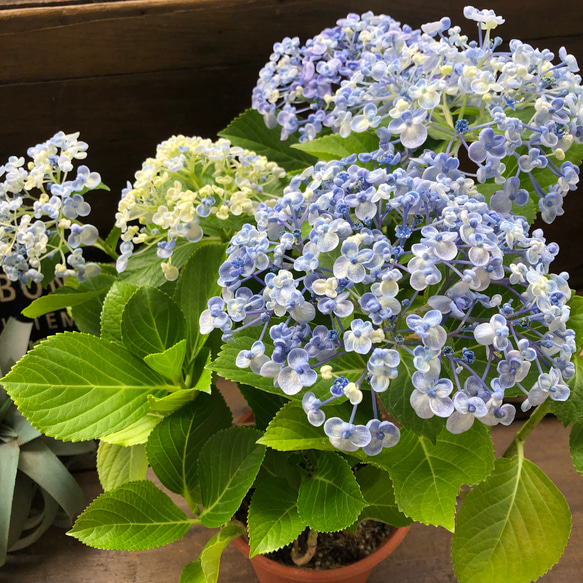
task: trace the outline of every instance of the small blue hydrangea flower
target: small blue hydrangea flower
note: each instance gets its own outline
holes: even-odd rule
[[[334,417],[327,420],[324,426],[324,432],[329,438],[331,444],[338,449],[343,451],[352,452],[356,451],[360,448],[367,446],[371,441],[372,438],[369,430],[366,426],[349,423],[342,421],[339,417]]]

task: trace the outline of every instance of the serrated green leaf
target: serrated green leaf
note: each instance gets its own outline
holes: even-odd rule
[[[570,439],[569,443],[570,447],[570,452],[573,462],[574,467],[579,473],[583,475],[583,423],[574,424],[570,433]]]
[[[50,312],[81,304],[99,296],[106,294],[110,287],[108,286],[94,290],[82,292],[68,287],[64,287],[58,288],[50,294],[38,298],[22,311],[23,315],[30,318],[36,318]]]
[[[24,415],[42,432],[56,438],[70,441],[94,439],[127,427],[148,412],[148,395],[163,396],[171,387],[140,360],[118,345],[87,334],[66,332],[52,336],[40,343],[13,367],[12,371],[2,380],[3,384]]]
[[[267,128],[260,114],[252,109],[248,109],[232,121],[227,128],[218,133],[220,137],[230,140],[233,145],[248,149],[267,157],[270,161],[275,162],[287,171],[302,169],[314,164],[317,160],[313,156],[294,150],[290,146],[297,143],[298,137],[293,135],[286,141],[280,140],[281,129],[277,128],[271,129]]]
[[[299,517],[297,506],[298,490],[291,487],[284,478],[269,478],[257,485],[250,504],[247,523],[248,527],[250,551],[250,557],[271,552],[279,549],[295,540],[308,524]]]
[[[138,289],[137,285],[132,284],[122,281],[118,281],[113,284],[105,298],[101,315],[101,337],[106,340],[122,343],[121,315],[127,303],[133,295]]]
[[[163,416],[169,415],[193,400],[197,394],[197,389],[184,389],[173,392],[161,398],[157,398],[150,395],[148,397],[151,412],[154,414],[159,414]]]
[[[203,506],[201,521],[206,527],[216,527],[225,524],[234,514],[253,483],[262,463],[265,453],[265,446],[256,443],[261,435],[261,431],[248,427],[235,427],[215,433],[204,445],[198,457],[198,468]]]
[[[20,451],[18,446],[15,441],[10,441],[6,443],[0,443],[0,551],[0,567],[6,562],[6,555],[9,545],[9,537],[11,518],[13,497]]]
[[[101,436],[101,440],[111,444],[126,447],[142,444],[146,443],[153,429],[162,421],[163,417],[160,413],[149,412],[133,423],[126,427],[118,431]],[[148,401],[155,397],[148,393]]]
[[[207,308],[208,300],[212,297],[220,293],[220,287],[217,283],[218,277],[218,270],[225,257],[225,245],[218,243],[199,245],[183,267],[174,295],[174,299],[179,306],[185,316],[188,345],[188,354],[196,355],[204,344],[207,336],[200,333],[199,322],[200,314]]]
[[[575,373],[573,377],[566,382],[570,388],[571,392],[567,400],[562,402],[556,401],[552,401],[552,411],[565,426],[583,422],[583,357],[575,356],[573,360],[575,367]]]
[[[401,351],[400,355],[399,374],[396,379],[391,380],[387,390],[378,394],[383,404],[399,423],[416,433],[429,439],[434,443],[445,425],[445,420],[435,417],[428,419],[421,419],[410,404],[410,396],[414,389],[411,379],[415,369],[412,356]]]
[[[301,466],[304,461],[302,453],[291,453],[283,452],[268,448],[256,482],[257,485],[262,480],[274,477],[284,478],[291,486],[297,488],[303,478],[307,474],[306,470]]]
[[[146,448],[147,456],[154,471],[164,486],[192,502],[192,495],[198,483],[197,459],[204,444],[215,432],[231,427],[232,419],[230,411],[218,390],[214,390],[210,395],[198,394],[195,400],[163,420],[150,435]]]
[[[452,548],[454,570],[460,583],[527,583],[540,577],[558,561],[568,540],[571,526],[571,515],[566,501],[558,489],[536,465],[520,456],[509,459],[501,458],[497,460],[495,469],[488,479],[469,493],[459,510]]]
[[[182,379],[182,367],[186,353],[186,338],[162,352],[150,354],[146,355],[143,360],[150,368],[163,376],[172,380],[177,383]]]
[[[163,352],[185,338],[185,319],[178,305],[167,295],[153,287],[145,286],[134,293],[127,303],[122,316],[122,339],[124,344],[132,353],[141,358],[151,354]]]
[[[78,293],[85,293],[99,290],[103,292],[80,304],[72,305],[70,309],[71,314],[79,331],[96,336],[100,335],[100,318],[104,300],[108,290],[114,282],[114,276],[110,267],[102,264],[102,271],[100,275],[90,278],[85,282],[78,284],[77,289]]]
[[[332,134],[315,139],[311,141],[299,144],[295,144],[293,148],[312,155],[319,159],[327,161],[344,158],[353,154],[364,153],[368,153],[379,149],[379,139],[374,131],[370,132],[358,133],[352,132],[349,137],[343,138],[338,134]]]
[[[134,551],[156,548],[170,543],[183,537],[187,532],[191,523],[184,512],[173,503],[169,497],[148,480],[127,483],[98,497],[80,516],[68,534],[90,546],[105,549]]]
[[[290,451],[312,449],[335,451],[324,431],[322,427],[314,427],[307,420],[306,414],[300,404],[294,401],[289,401],[276,415],[268,426],[264,435],[257,442],[280,451]],[[328,407],[325,412],[331,415]]]
[[[144,286],[159,287],[165,284],[167,281],[162,271],[161,266],[162,259],[158,258],[156,245],[144,250],[136,250],[133,255],[129,258],[128,265],[125,271],[119,275],[119,280],[139,286]],[[183,238],[178,238],[172,254],[172,265],[180,269],[185,263],[200,243],[192,243]]]
[[[356,478],[361,490],[362,495],[367,505],[362,511],[357,521],[358,524],[364,520],[370,519],[382,522],[397,527],[402,527],[410,525],[412,520],[399,511],[395,500],[392,483],[388,473],[371,465],[366,465],[356,473]]]
[[[355,522],[366,504],[361,494],[358,484],[349,464],[338,454],[330,452],[320,452],[316,469],[312,475],[300,485],[297,502],[297,506],[300,517],[310,528],[322,532],[331,532],[340,530],[349,526]]]
[[[200,558],[197,560],[187,564],[183,569],[179,583],[206,583],[206,579],[203,571]]]
[[[145,479],[148,466],[148,461],[146,457],[144,445],[142,444],[126,447],[111,444],[101,441],[97,453],[97,469],[100,482],[103,488],[106,492],[114,489],[127,482]]]
[[[490,474],[494,465],[494,454],[493,447],[487,427],[479,423],[474,423],[473,427],[465,433],[454,435],[444,429],[434,445],[426,438],[405,429],[401,430],[401,438],[398,444],[391,448],[386,448],[380,454],[367,460],[388,471],[393,483],[396,500],[399,508],[402,512],[416,521],[437,526],[442,526],[453,532],[456,500],[460,487],[465,484],[470,486],[480,483]]]
[[[211,392],[212,372],[207,368],[211,362],[211,353],[210,349],[205,347],[198,354],[192,366],[192,373],[193,377],[196,381],[193,387],[194,390],[209,393]]]

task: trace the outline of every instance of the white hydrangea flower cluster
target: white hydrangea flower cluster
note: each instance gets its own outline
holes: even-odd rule
[[[69,134],[58,132],[49,140],[30,148],[27,153],[31,160],[27,163],[24,157],[11,156],[0,169],[0,265],[9,280],[25,284],[43,281],[42,265],[44,261],[53,263],[58,255],[53,274],[58,277],[72,276],[84,281],[100,272],[100,267],[94,263],[86,263],[82,251],[82,246],[95,244],[99,236],[97,228],[89,224],[81,224],[78,219],[89,215],[91,208],[84,198],[84,193],[97,188],[103,188],[100,175],[83,165],[78,167],[74,178],[70,178],[76,160],[86,159],[88,144],[78,140],[79,133]]]
[[[157,256],[162,259],[161,267],[167,280],[176,280],[179,270],[172,264],[172,255],[178,238],[197,243],[203,236],[203,226],[208,225],[214,233],[223,221],[226,229],[234,216],[253,216],[260,202],[266,202],[277,199],[279,182],[286,174],[277,164],[251,151],[233,146],[226,138],[214,142],[209,139],[177,135],[159,144],[155,158],[148,158],[135,176],[135,182],[123,191],[116,216],[116,226],[122,230],[121,254],[116,265],[118,272],[124,272],[137,244],[142,251],[157,245]]]

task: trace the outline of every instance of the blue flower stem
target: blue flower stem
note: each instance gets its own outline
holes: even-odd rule
[[[523,444],[532,431],[551,410],[551,405],[548,400],[539,405],[517,433],[513,440],[507,448],[502,457],[509,458],[515,455],[523,455]]]

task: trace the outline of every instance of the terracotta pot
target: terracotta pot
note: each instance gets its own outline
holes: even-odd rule
[[[327,570],[308,570],[286,566],[258,554],[250,560],[260,583],[295,583],[299,582],[338,583],[365,583],[374,567],[391,554],[404,538],[410,527],[396,528],[380,547],[367,557],[351,565]],[[241,537],[233,541],[234,546],[245,556],[249,557],[249,546]]]

